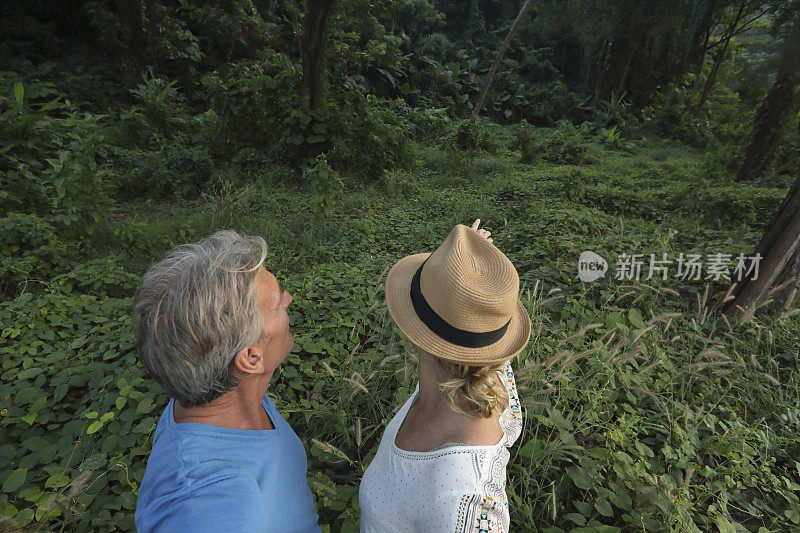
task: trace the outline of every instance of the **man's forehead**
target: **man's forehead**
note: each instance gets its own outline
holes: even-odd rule
[[[276,277],[264,267],[262,267],[260,274],[263,278],[264,282],[264,291],[267,298],[271,298],[274,302],[278,302],[280,299],[280,285]]]

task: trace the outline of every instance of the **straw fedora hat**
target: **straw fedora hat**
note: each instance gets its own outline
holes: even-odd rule
[[[496,247],[476,231],[460,224],[455,226],[446,239],[434,252],[410,255],[397,262],[388,273],[386,280],[386,303],[393,320],[411,342],[431,354],[450,361],[475,366],[479,366],[504,362],[518,354],[528,343],[531,331],[531,321],[526,309],[518,297],[519,277],[511,261]]]

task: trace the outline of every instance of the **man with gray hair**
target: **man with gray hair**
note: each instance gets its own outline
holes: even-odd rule
[[[267,395],[270,378],[294,346],[287,309],[293,298],[263,265],[268,250],[262,237],[241,235],[226,229],[196,243],[178,246],[143,276],[134,299],[134,324],[140,361],[171,398],[156,427],[152,449],[138,496],[135,521],[139,533],[156,532],[321,532],[307,480],[307,460],[304,446]]]

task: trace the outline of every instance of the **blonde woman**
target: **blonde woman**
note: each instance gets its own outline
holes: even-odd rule
[[[519,279],[512,262],[494,246],[488,232],[478,229],[479,219],[471,228],[458,224],[436,252],[407,256],[394,265],[386,279],[386,303],[392,317],[418,353],[419,381],[415,391],[386,427],[377,454],[365,472],[359,491],[362,533],[413,532],[499,533],[509,531],[509,508],[505,490],[506,470],[510,447],[520,435],[523,422],[510,360],[524,348],[530,338],[531,320],[518,297]]]

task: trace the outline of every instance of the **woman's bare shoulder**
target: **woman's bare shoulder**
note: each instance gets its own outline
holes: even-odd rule
[[[470,417],[448,410],[436,417],[423,420],[415,419],[413,412],[409,411],[408,416],[396,436],[395,441],[396,446],[402,450],[423,452],[430,451],[447,444],[463,444],[473,446],[489,446],[496,445],[503,437],[503,431],[497,418]]]

